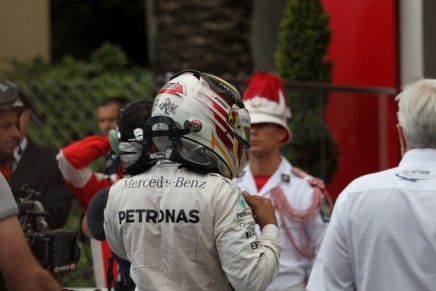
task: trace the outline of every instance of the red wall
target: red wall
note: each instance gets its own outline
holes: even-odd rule
[[[397,15],[397,0],[361,0],[357,1],[343,0],[323,0],[324,7],[330,17],[330,25],[332,32],[331,45],[329,49],[329,59],[334,63],[332,79],[333,84],[350,86],[391,87],[398,88],[398,51],[397,36],[398,32]],[[327,187],[332,196],[336,197],[349,182],[355,178],[364,174],[377,171],[397,165],[399,160],[399,150],[395,126],[396,122],[396,107],[393,95],[383,99],[376,95],[368,94],[342,93],[330,93],[325,117],[327,125],[337,144],[340,153],[339,168],[334,177]]]

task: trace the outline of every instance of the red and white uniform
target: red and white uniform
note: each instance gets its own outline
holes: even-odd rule
[[[257,194],[271,199],[276,209],[276,214],[279,226],[279,242],[282,248],[279,273],[267,290],[304,290],[304,286],[313,264],[313,260],[320,246],[327,227],[329,218],[326,213],[320,212],[320,208],[324,203],[321,196],[309,182],[307,178],[301,177],[288,161],[283,157],[279,167],[262,188],[258,191],[255,180],[248,164],[234,180],[242,189],[247,191],[251,194]]]
[[[107,136],[90,136],[78,141],[74,142],[62,149],[57,156],[59,167],[66,184],[72,192],[79,203],[84,213],[86,213],[89,203],[95,193],[111,185],[120,178],[119,174],[108,175],[94,172],[89,165],[92,161],[104,156],[110,151],[110,144]],[[91,238],[91,246],[93,259],[94,271],[97,287],[106,287],[106,280],[108,265],[108,260],[112,257],[112,253],[106,241],[98,241]],[[115,264],[114,271],[115,277],[117,272],[117,268]]]
[[[108,136],[90,136],[78,141],[74,142],[63,148],[57,156],[59,167],[66,183],[73,193],[85,213],[93,195],[100,190],[112,185],[117,180],[120,178],[120,174],[108,175],[94,172],[88,165],[93,161],[106,155],[111,150]]]

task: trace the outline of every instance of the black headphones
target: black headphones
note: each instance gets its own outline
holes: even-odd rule
[[[130,111],[139,104],[143,104],[149,106],[150,106],[150,117],[151,115],[151,107],[153,103],[154,102],[150,100],[146,100],[140,99],[142,100],[136,100],[128,103],[125,107],[121,109],[118,115],[117,122],[117,126],[109,131],[108,135],[111,147],[111,149],[118,157],[123,153],[119,150],[118,145],[121,140],[121,134],[120,129],[121,127],[121,131],[126,125],[125,126],[126,118],[126,114],[129,114]],[[148,118],[146,118],[143,122],[144,125],[145,123]],[[142,128],[143,125],[139,126],[137,126]]]
[[[120,141],[120,134],[118,130],[118,127],[115,128],[111,129],[110,129],[108,133],[109,140],[111,149],[115,154],[118,158],[123,153],[119,150],[118,145]]]

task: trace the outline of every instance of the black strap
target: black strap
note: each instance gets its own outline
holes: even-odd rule
[[[114,261],[115,259],[113,253],[112,256],[107,260],[109,261],[108,266],[107,277],[107,281],[108,291],[111,291],[111,289],[113,285],[115,282],[113,275],[113,271]]]

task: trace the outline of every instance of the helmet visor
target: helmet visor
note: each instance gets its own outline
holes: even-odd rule
[[[241,109],[232,110],[229,115],[229,119],[228,121],[233,127],[233,131],[234,129],[235,136],[242,145],[243,145],[244,149],[248,149],[250,146],[250,117],[248,112],[245,108],[241,108]]]
[[[176,77],[186,73],[189,73],[200,79],[204,80],[210,87],[211,89],[222,97],[230,104],[237,104],[240,108],[244,107],[241,96],[238,90],[232,85],[226,81],[216,76],[194,70],[184,70],[172,76],[170,80],[176,78]]]

